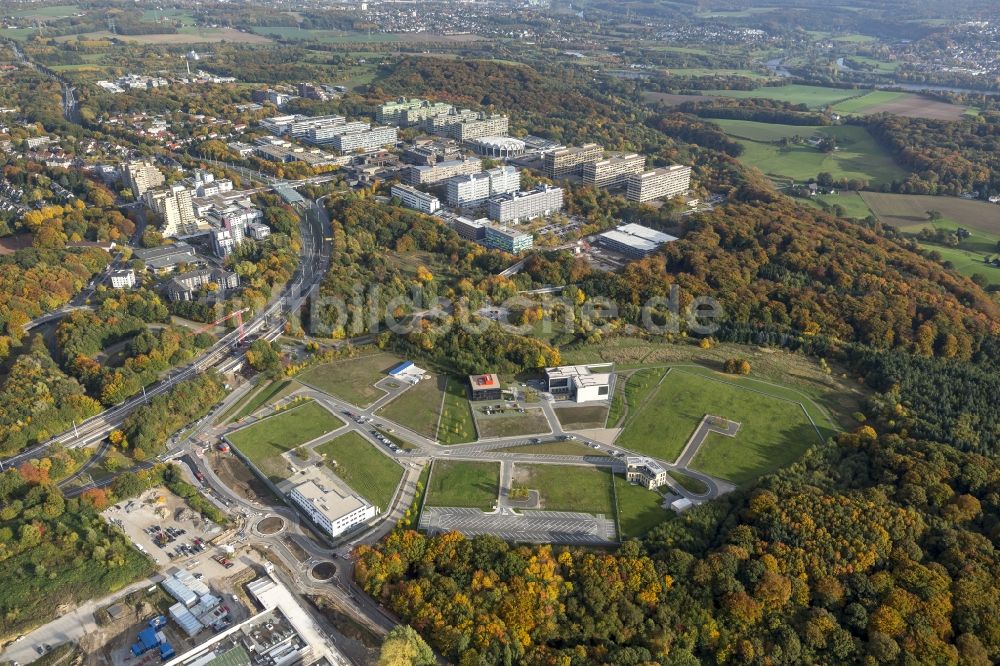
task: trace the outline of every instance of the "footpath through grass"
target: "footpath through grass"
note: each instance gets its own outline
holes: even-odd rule
[[[500,463],[490,462],[445,461],[435,460],[425,503],[429,506],[477,508],[487,511],[493,510],[498,498],[499,488]]]
[[[316,402],[309,401],[298,406],[265,419],[251,426],[232,433],[228,436],[229,440],[265,474],[274,481],[287,478],[286,465],[281,457],[284,453],[344,425],[342,421]]]
[[[740,422],[740,430],[734,439],[711,433],[690,466],[697,470],[742,484],[796,460],[808,446],[819,441],[819,436],[799,405],[777,396],[748,389],[721,378],[712,378],[674,368],[665,378],[656,392],[631,420],[617,441],[621,446],[669,461],[676,460],[703,417],[710,414]]]
[[[387,510],[404,471],[400,465],[385,455],[358,433],[351,431],[315,448],[315,452],[325,457],[326,462],[342,480],[356,492],[383,511]]]
[[[610,518],[614,516],[614,503],[611,474],[607,471],[589,467],[541,464],[523,464],[517,463],[514,470],[514,478],[520,483],[531,489],[538,490],[542,501],[542,509],[549,511],[560,511],[602,514]]]

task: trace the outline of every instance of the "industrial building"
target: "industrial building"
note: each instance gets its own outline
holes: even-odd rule
[[[292,502],[304,512],[312,521],[331,537],[337,536],[375,517],[381,510],[355,494],[325,467],[311,466],[302,470],[291,479],[283,483],[285,491]]]
[[[557,212],[563,208],[563,189],[542,184],[530,191],[514,192],[493,197],[488,202],[488,214],[490,219],[505,224],[514,224]]]
[[[586,185],[608,188],[612,188],[625,185],[630,174],[638,174],[643,171],[645,164],[645,156],[633,153],[619,156],[614,156],[595,162],[588,162],[583,164],[581,170],[583,181]]]
[[[442,161],[432,165],[418,166],[411,166],[404,169],[401,173],[402,180],[407,184],[412,186],[429,185],[439,183],[453,177],[482,172],[482,163],[480,159],[475,157],[469,157],[460,159]]]
[[[667,483],[667,470],[662,464],[648,457],[628,456],[626,460],[626,477],[629,482],[639,484],[650,490],[655,490]]]
[[[427,214],[432,214],[440,209],[440,202],[435,196],[428,194],[406,185],[394,184],[391,188],[390,192],[392,197],[398,197],[402,202],[404,206],[414,209]]]
[[[558,149],[545,153],[543,160],[544,171],[546,176],[553,179],[563,178],[572,175],[579,175],[584,164],[603,160],[603,147],[594,143],[589,143],[581,146]]]
[[[495,400],[500,400],[502,396],[502,388],[498,376],[495,374],[469,375],[470,396],[472,401]]]
[[[626,196],[629,201],[644,202],[664,198],[670,198],[685,194],[690,187],[691,167],[680,165],[673,165],[669,167],[660,168],[636,174],[632,174],[627,177],[627,191]]]
[[[489,198],[497,195],[516,192],[520,189],[521,175],[515,167],[507,166],[493,169],[479,173],[453,177],[446,181],[447,200],[450,206],[465,207],[471,207],[481,205]]]
[[[547,390],[554,396],[567,398],[579,403],[605,400],[609,400],[613,375],[613,363],[603,363],[599,364],[555,367],[545,369],[547,381]]]
[[[598,235],[598,242],[609,249],[630,258],[640,259],[648,255],[666,243],[676,241],[677,237],[657,231],[639,224],[629,223]]]

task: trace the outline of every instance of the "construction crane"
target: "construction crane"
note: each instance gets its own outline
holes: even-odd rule
[[[231,319],[235,318],[236,322],[236,327],[238,331],[238,340],[241,345],[245,338],[243,317],[243,313],[250,311],[250,308],[244,308],[235,311],[200,329],[195,331],[190,335],[198,335],[207,331]]]

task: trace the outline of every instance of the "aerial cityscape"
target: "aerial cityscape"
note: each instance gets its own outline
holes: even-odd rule
[[[982,666],[1000,663],[1000,28],[993,0],[342,0],[140,0],[0,0],[0,580],[0,666],[485,666],[911,664]]]

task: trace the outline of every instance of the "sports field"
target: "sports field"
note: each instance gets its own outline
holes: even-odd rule
[[[326,409],[313,401],[309,401],[298,406],[265,419],[251,426],[232,433],[228,436],[229,440],[263,472],[274,480],[279,480],[287,476],[287,466],[281,458],[282,454],[344,425],[342,421]]]
[[[499,492],[499,482],[500,464],[494,462],[438,461],[434,463],[426,498],[427,506],[477,508],[487,511],[492,510],[496,504]]]
[[[387,377],[387,371],[402,361],[400,357],[386,353],[377,353],[320,365],[306,371],[297,377],[300,381],[328,394],[360,407],[366,407],[383,396],[384,392],[373,386],[376,382]]]
[[[734,439],[711,433],[690,465],[696,470],[741,484],[796,460],[808,446],[821,440],[800,405],[780,397],[752,390],[721,377],[713,378],[673,368],[658,389],[630,421],[617,441],[622,447],[670,461],[676,460],[703,417],[709,414],[740,422],[742,427]]]
[[[514,466],[513,477],[514,482],[539,492],[542,510],[577,512],[595,514],[603,514],[609,518],[614,516],[614,502],[612,487],[612,476],[608,471],[590,467],[541,464],[518,464]]]
[[[404,471],[402,467],[379,450],[358,433],[351,431],[315,448],[315,452],[325,457],[326,462],[344,482],[370,502],[385,511],[390,503]]]
[[[744,147],[744,152],[739,159],[746,164],[757,168],[770,177],[805,181],[827,171],[835,178],[860,179],[876,185],[904,179],[908,173],[896,164],[890,155],[876,143],[866,129],[856,126],[804,126],[784,125],[737,120],[712,120]],[[797,137],[807,140],[819,136],[832,137],[836,139],[838,149],[831,152],[824,152],[806,143],[780,146],[776,142],[784,138],[791,140]]]
[[[447,376],[435,375],[425,379],[410,387],[379,411],[379,415],[396,422],[430,439],[435,439],[442,400]]]

